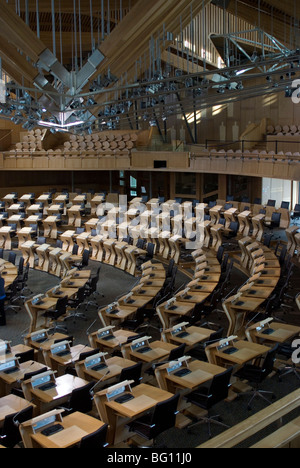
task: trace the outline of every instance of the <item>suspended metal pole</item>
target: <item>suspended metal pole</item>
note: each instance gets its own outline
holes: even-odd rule
[[[56,33],[55,16],[55,0],[51,0],[52,21],[52,33],[53,51],[53,55],[56,56]]]

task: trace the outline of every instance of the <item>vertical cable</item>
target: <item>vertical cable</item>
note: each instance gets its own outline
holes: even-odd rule
[[[102,40],[104,40],[105,34],[105,27],[104,14],[105,16],[104,9],[104,0],[101,0],[101,22],[102,36]]]
[[[55,16],[55,0],[51,0],[52,16],[52,30],[53,48],[53,53],[55,57],[56,55],[56,33]]]
[[[36,0],[36,14],[37,30],[37,37],[40,38],[40,29],[39,12],[39,0]]]
[[[29,13],[28,0],[25,0],[25,20],[27,25],[29,26]]]
[[[91,49],[93,53],[95,49],[94,39],[93,28],[93,13],[92,0],[90,0],[90,17],[91,39]]]
[[[107,11],[108,9],[107,14],[107,33],[109,36],[110,32],[110,0],[107,0]]]
[[[82,69],[82,43],[81,26],[81,5],[80,0],[78,0],[78,5],[79,15],[78,13],[79,19],[79,44],[80,62],[80,66]]]
[[[77,49],[77,25],[76,6],[76,0],[73,0],[73,5],[74,31],[74,56],[75,70],[76,72],[78,68]]]
[[[61,6],[61,0],[59,0],[59,19],[60,37],[60,59],[62,65],[63,63],[63,54],[62,37],[62,23]]]

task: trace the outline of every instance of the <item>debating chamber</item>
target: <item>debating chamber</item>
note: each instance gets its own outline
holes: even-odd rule
[[[147,447],[153,463],[190,464],[198,448],[300,448],[300,27],[300,3],[295,0],[0,0],[0,448],[100,448],[102,461],[138,465],[151,460],[138,450]]]

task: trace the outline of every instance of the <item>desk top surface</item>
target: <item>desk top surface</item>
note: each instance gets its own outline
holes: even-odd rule
[[[106,402],[105,405],[119,414],[123,416],[132,418],[137,416],[147,411],[156,406],[157,403],[165,401],[169,399],[175,395],[162,389],[145,384],[141,384],[131,390],[134,397],[134,399],[122,404],[114,402],[115,401]]]
[[[101,428],[105,424],[101,421],[84,413],[75,412],[65,417],[64,416],[62,423],[64,430],[48,437],[40,433],[34,434],[31,435],[32,439],[43,448],[67,448],[77,444],[81,441],[82,437],[89,435]]]
[[[199,361],[193,361],[188,364],[188,369],[192,372],[182,377],[177,376],[173,373],[166,376],[166,379],[174,384],[184,388],[193,389],[211,380],[214,376],[224,372],[225,370],[224,368],[216,365],[205,362]]]
[[[231,346],[236,347],[238,351],[232,354],[227,354],[224,352],[227,348],[221,351],[216,350],[215,355],[225,361],[227,361],[235,364],[242,365],[250,361],[267,353],[270,349],[269,347],[246,341],[239,340],[228,346],[229,349]]]

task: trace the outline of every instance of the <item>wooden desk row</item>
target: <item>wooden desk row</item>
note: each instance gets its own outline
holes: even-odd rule
[[[30,332],[34,332],[40,328],[44,329],[49,326],[49,319],[44,317],[43,316],[48,309],[55,309],[58,299],[65,296],[72,298],[76,295],[79,288],[85,286],[89,279],[91,274],[91,270],[87,270],[79,272],[75,269],[70,272],[69,276],[65,277],[62,281],[59,286],[47,291],[43,294],[41,294],[30,299],[25,302],[25,307],[30,319]]]
[[[53,247],[49,244],[38,245],[33,241],[27,241],[21,245],[20,249],[23,257],[25,267],[28,263],[31,268],[42,271],[63,278],[69,273],[75,263],[82,261],[82,256],[78,255],[72,255],[71,253],[67,252],[60,248]]]
[[[156,368],[155,373],[159,388],[140,383],[136,388],[130,388],[130,382],[116,383],[122,369],[132,366],[142,358],[147,365],[151,356],[146,357],[146,353],[140,354],[133,348],[141,339],[134,341],[123,347],[125,354],[130,354],[131,359],[107,356],[102,353],[87,358],[83,361],[76,361],[76,357],[83,351],[90,350],[83,346],[71,349],[70,355],[63,358],[52,356],[52,361],[61,364],[60,359],[65,360],[65,364],[74,360],[78,376],[62,375],[55,377],[52,371],[48,371],[41,375],[51,375],[51,380],[55,382],[56,386],[48,390],[42,391],[32,386],[32,379],[22,382],[22,387],[26,400],[10,395],[0,399],[0,425],[8,411],[19,410],[29,405],[33,405],[35,413],[41,415],[21,425],[21,430],[27,427],[29,432],[21,436],[27,437],[26,446],[40,446],[38,444],[52,448],[56,446],[65,447],[78,443],[83,433],[76,429],[82,420],[81,415],[77,414],[78,420],[70,434],[62,432],[60,438],[55,437],[45,438],[36,430],[32,441],[32,426],[37,422],[45,418],[58,406],[65,404],[74,389],[82,387],[90,381],[95,382],[94,393],[94,399],[100,420],[97,424],[105,423],[109,424],[108,440],[112,445],[126,440],[129,436],[128,432],[125,427],[129,420],[135,419],[156,405],[158,401],[165,401],[178,391],[182,397],[199,386],[209,381],[216,375],[223,372],[226,366],[231,365],[238,367],[267,353],[269,349],[267,345],[240,340],[235,337],[229,337],[207,347],[208,363],[196,360],[191,361],[188,355],[174,362],[163,364]],[[161,342],[151,342],[146,336],[142,344],[150,345],[153,354],[151,362],[158,362],[165,359],[172,349],[177,346]],[[288,330],[280,324],[272,323],[271,325],[276,331],[278,342],[295,337],[300,332],[300,328],[292,327]],[[110,396],[118,389],[114,396],[130,392],[134,398],[129,402],[121,404],[115,402]],[[93,359],[104,362],[107,367],[98,371],[91,369],[87,362],[94,364]],[[190,372],[180,377],[175,372],[185,367]],[[225,351],[233,345],[237,351],[229,354]],[[50,350],[49,343],[44,342],[40,345]],[[110,387],[101,390],[101,386],[106,384]],[[86,423],[91,422],[90,416],[86,416]],[[185,407],[180,403],[179,407],[185,412]],[[32,336],[27,336],[27,341],[35,338]],[[4,378],[1,370],[0,378]],[[54,346],[61,346],[62,342]]]
[[[142,274],[138,285],[133,288],[130,292],[119,299],[118,301],[103,308],[98,311],[99,318],[104,327],[112,325],[120,328],[122,322],[133,317],[137,313],[138,309],[146,307],[153,301],[164,285],[166,277],[166,272],[164,266],[160,263],[155,263],[150,261],[142,264]]]
[[[287,248],[287,254],[292,256],[292,257],[296,255],[296,256],[299,261],[300,257],[300,227],[296,225],[291,225],[286,231],[287,241],[288,239]]]
[[[245,326],[249,314],[257,312],[264,303],[272,294],[281,276],[281,267],[278,259],[270,249],[263,245],[257,242],[253,242],[252,238],[245,238],[238,242],[242,250],[241,263],[243,270],[248,272],[249,278],[245,284],[239,289],[238,293],[225,299],[222,304],[224,310],[229,322],[228,335],[236,335],[240,337],[245,337]]]

